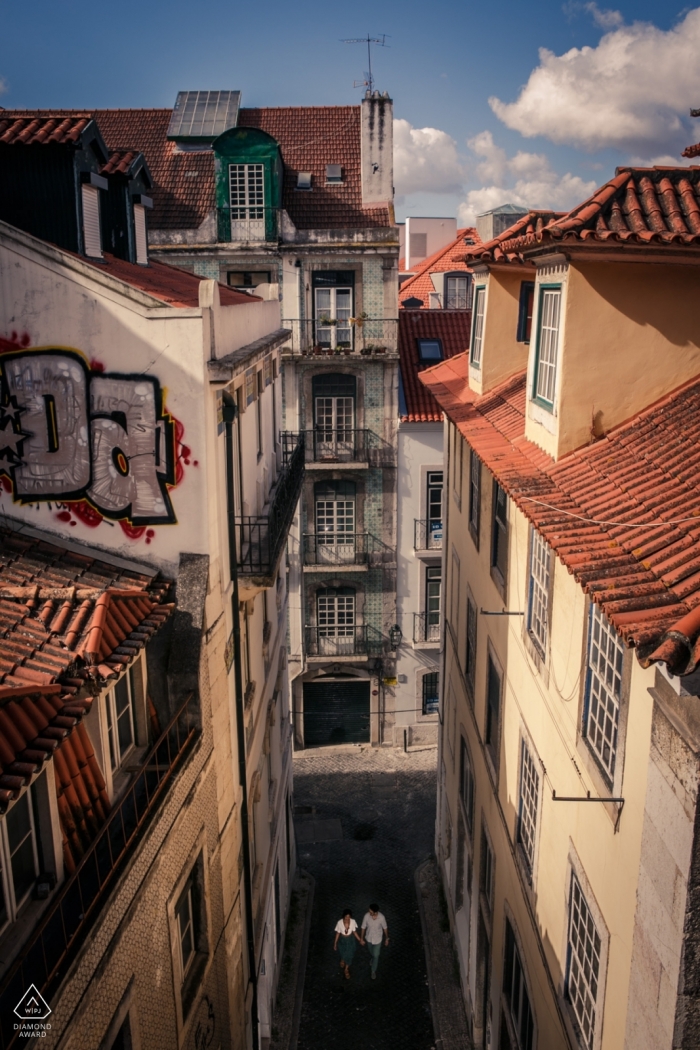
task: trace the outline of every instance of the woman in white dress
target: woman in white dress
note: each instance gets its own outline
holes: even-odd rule
[[[340,967],[346,979],[350,979],[350,965],[353,960],[356,948],[356,942],[361,943],[360,937],[357,932],[357,924],[353,917],[350,909],[345,909],[335,928],[334,952],[340,943]]]

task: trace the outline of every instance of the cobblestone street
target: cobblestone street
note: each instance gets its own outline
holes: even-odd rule
[[[352,751],[329,749],[305,752],[295,758],[294,773],[298,861],[316,880],[298,1045],[298,1050],[400,1050],[427,1050],[434,1045],[425,959],[414,880],[415,867],[433,851],[436,750],[406,754],[399,750],[356,749]],[[358,945],[349,982],[341,976],[338,953],[333,951],[334,927],[345,907],[350,907],[359,925],[370,901],[376,900],[387,918],[391,945],[382,948],[377,979],[371,981],[369,952]]]

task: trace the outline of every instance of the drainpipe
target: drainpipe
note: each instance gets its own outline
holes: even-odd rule
[[[229,561],[232,586],[232,621],[234,678],[239,775],[242,791],[241,813],[244,879],[246,900],[246,935],[248,954],[249,977],[252,989],[251,1020],[253,1049],[258,1049],[258,1014],[256,962],[254,932],[252,880],[249,832],[249,821],[244,714],[244,695],[242,675],[240,618],[235,521],[234,482],[233,425],[236,414],[236,406],[224,399],[223,418],[225,431],[227,515],[228,519]]]

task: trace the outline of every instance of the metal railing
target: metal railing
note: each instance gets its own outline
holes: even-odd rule
[[[75,871],[62,885],[19,955],[0,985],[0,1046],[5,1050],[14,1044],[19,1034],[13,1030],[13,1010],[31,983],[48,999],[63,974],[62,968],[70,952],[98,911],[119,867],[155,809],[175,770],[197,734],[196,716],[198,708],[196,697],[191,694],[176,713],[151,749],[124,795],[112,809],[105,824],[84,854]]]
[[[440,639],[440,622],[434,620],[434,614],[423,613],[414,613],[414,624],[413,639],[414,643],[439,643]]]
[[[443,530],[442,521],[438,521],[433,519],[414,519],[414,550],[420,551],[433,550],[441,550],[443,543]]]
[[[270,207],[243,206],[234,208],[227,207],[217,209],[218,241],[223,242],[244,244],[278,240],[280,235],[280,209]]]
[[[321,317],[314,319],[283,319],[281,325],[290,330],[290,342],[282,351],[305,355],[327,355],[360,354],[366,356],[377,356],[397,352],[398,319],[394,318],[357,318],[335,319]]]
[[[238,573],[243,576],[271,574],[274,570],[288,534],[299,497],[304,474],[304,435],[295,435],[296,441],[285,448],[284,464],[277,481],[267,515],[260,516],[236,516],[235,524],[238,558]]]
[[[321,462],[369,462],[372,449],[379,449],[379,441],[369,429],[327,429],[319,428],[299,433],[284,432],[282,436],[285,459],[288,454],[288,447],[292,448],[301,440],[305,450],[304,454],[306,463]]]
[[[375,549],[376,545],[373,537],[369,534],[346,534],[319,533],[304,535],[304,565],[325,565],[332,566],[352,564],[365,564],[368,559],[368,554]]]
[[[343,625],[329,627],[305,626],[305,648],[307,656],[335,658],[340,656],[373,655],[381,654],[384,644],[384,640],[380,632],[366,625]]]

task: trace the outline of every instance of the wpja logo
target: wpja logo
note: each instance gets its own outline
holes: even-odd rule
[[[21,998],[14,1010],[15,1015],[20,1019],[20,1023],[15,1023],[13,1027],[19,1038],[45,1038],[51,1029],[51,1023],[43,1023],[52,1011],[34,984],[32,984]]]

